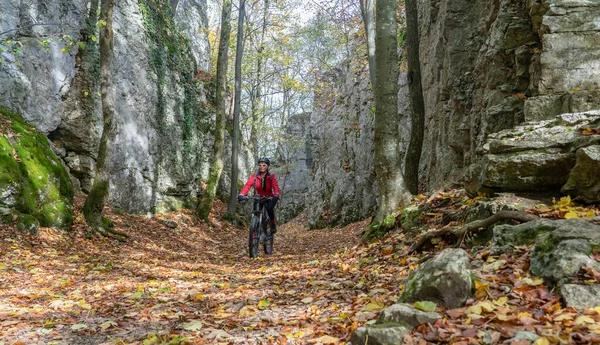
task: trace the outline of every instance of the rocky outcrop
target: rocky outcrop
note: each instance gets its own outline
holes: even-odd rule
[[[305,113],[291,116],[287,121],[278,150],[278,156],[276,160],[277,167],[273,170],[277,177],[281,190],[281,200],[279,204],[278,216],[278,221],[285,222],[295,217],[305,209],[306,201],[308,190],[309,173],[312,168],[312,160],[310,129],[310,113]]]
[[[207,39],[202,27],[206,26],[206,4],[204,0],[180,0],[172,11],[167,8],[168,3],[151,0],[125,0],[116,3],[114,18],[114,62],[112,66],[115,83],[115,97],[117,128],[111,171],[110,203],[117,208],[129,212],[159,211],[192,203],[200,191],[199,181],[206,177],[212,153],[210,131],[215,117],[204,103],[211,103],[211,96],[204,86],[204,81],[194,79],[197,69],[208,67]],[[4,47],[0,69],[0,104],[22,113],[25,119],[49,136],[56,149],[84,191],[90,187],[101,128],[99,91],[97,43],[93,40],[96,11],[88,9],[88,1],[61,1],[21,0],[15,1],[0,1],[0,32],[13,29],[12,40],[23,45],[20,52]],[[185,28],[183,33],[177,32],[175,20]],[[71,41],[86,44],[70,46]]]
[[[19,117],[4,110],[0,109],[0,205],[1,210],[0,221],[6,223],[14,223],[19,227],[32,233],[36,233],[39,226],[69,229],[73,219],[72,206],[73,188],[67,171],[60,160],[52,152],[47,138]]]
[[[597,127],[600,123],[600,111],[591,111],[587,112],[563,114],[553,119],[536,122],[527,122],[512,129],[490,134],[482,152],[486,153],[481,161],[470,166],[465,173],[465,189],[473,196],[479,192],[490,193],[501,191],[539,192],[544,190],[563,193],[586,202],[595,202],[600,200],[600,176],[595,168],[594,158],[600,136],[596,135],[586,135],[586,129]]]
[[[430,189],[461,178],[464,168],[479,161],[489,134],[510,128],[524,121],[550,119],[562,113],[579,112],[600,108],[598,77],[600,70],[600,52],[596,49],[600,34],[598,23],[600,3],[585,1],[542,0],[526,2],[503,0],[493,2],[447,1],[420,2],[421,57],[427,120],[426,137],[423,156],[424,176]],[[564,168],[550,165],[549,168]]]
[[[483,169],[489,171],[484,180],[475,182],[481,185],[490,185],[492,190],[510,187],[516,180],[519,190],[560,189],[567,181],[567,175],[552,172],[570,170],[575,164],[575,152],[557,142],[541,150],[539,143],[498,140],[490,148],[503,154],[488,155],[488,136],[528,121],[549,120],[560,114],[586,112],[600,108],[600,87],[597,81],[600,70],[600,51],[594,48],[600,38],[599,19],[600,3],[583,0],[493,1],[442,0],[419,2],[421,72],[426,108],[426,128],[419,178],[429,190],[464,180],[466,168],[475,163],[481,163],[467,173],[471,182],[480,178]],[[330,86],[321,92],[313,116],[315,146],[330,145],[322,152],[315,151],[310,203],[316,203],[309,215],[313,226],[334,223],[345,217],[329,216],[337,212],[364,215],[374,206],[369,204],[357,205],[356,201],[341,195],[340,189],[356,195],[358,200],[377,197],[376,189],[362,187],[366,180],[361,178],[359,185],[345,178],[352,169],[363,168],[363,176],[372,176],[372,161],[356,164],[352,158],[365,151],[372,152],[372,143],[361,140],[372,133],[372,122],[367,111],[372,106],[366,81],[367,73],[359,68],[342,67],[325,77]],[[407,134],[407,110],[400,110],[402,134]],[[399,101],[401,107],[409,107],[406,89],[401,87]],[[353,121],[358,124],[355,131],[361,135],[359,140],[348,136]],[[510,172],[512,181],[500,181],[498,175]],[[572,134],[566,129],[562,134],[563,138]],[[406,75],[401,76],[401,84],[405,83]],[[502,147],[509,142],[512,148]],[[356,143],[365,144],[357,149]],[[522,154],[510,156],[517,151]],[[318,202],[323,197],[327,202]]]
[[[355,75],[347,65],[348,70],[336,69],[321,78],[319,87],[321,91],[315,100],[315,108],[310,117],[311,133],[314,149],[312,153],[313,161],[312,170],[308,176],[309,182],[308,186],[307,211],[310,228],[317,228],[345,224],[368,217],[375,208],[377,192],[373,167],[373,140],[372,95],[368,92],[352,92],[358,90],[368,90],[366,75]]]
[[[445,249],[436,256],[423,264],[408,277],[405,283],[404,292],[398,301],[403,302],[432,301],[437,304],[446,306],[450,308],[456,308],[462,306],[472,293],[473,284],[471,274],[469,267],[469,261],[467,253],[461,249]]]

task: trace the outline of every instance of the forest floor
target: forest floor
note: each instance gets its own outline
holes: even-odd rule
[[[85,239],[86,226],[79,210],[82,201],[78,199],[73,230],[69,233],[42,227],[38,236],[26,235],[12,227],[0,225],[0,345],[59,344],[343,344],[347,342],[353,330],[374,320],[382,309],[395,303],[402,292],[401,282],[423,256],[405,256],[404,234],[398,231],[370,244],[360,243],[360,235],[367,226],[367,220],[339,228],[307,231],[305,215],[280,226],[275,241],[275,253],[269,256],[261,252],[256,260],[247,256],[247,229],[239,229],[219,220],[226,206],[218,203],[212,216],[215,227],[199,223],[190,210],[148,217],[107,212],[117,229],[130,235],[125,243],[100,237]],[[448,343],[459,344],[495,344],[515,336],[516,331],[526,331],[542,336],[535,344],[580,342],[587,343],[594,341],[600,332],[600,309],[581,312],[560,306],[559,298],[538,279],[527,274],[529,248],[519,248],[514,256],[492,257],[484,246],[479,251],[471,250],[471,258],[484,260],[489,270],[477,274],[491,283],[477,285],[476,297],[468,301],[467,307],[450,310],[436,309],[445,317],[434,325],[419,325],[405,340],[406,344]],[[516,345],[531,344],[528,339],[509,342]],[[177,228],[166,227],[165,220],[176,221]]]

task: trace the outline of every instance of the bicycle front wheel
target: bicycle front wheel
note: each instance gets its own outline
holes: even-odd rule
[[[268,222],[263,222],[262,227],[263,231],[265,235],[265,239],[263,243],[263,246],[265,254],[269,255],[273,253],[274,236],[271,232],[270,226],[269,226]]]
[[[254,258],[258,256],[259,246],[259,234],[260,220],[257,216],[253,216],[251,222],[249,234],[249,257]]]

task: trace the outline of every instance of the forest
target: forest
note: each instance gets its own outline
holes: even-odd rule
[[[0,0],[0,345],[308,344],[361,345],[486,344],[532,345],[600,343],[600,1],[581,0],[271,0]]]

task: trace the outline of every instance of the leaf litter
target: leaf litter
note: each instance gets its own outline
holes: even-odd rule
[[[268,257],[261,252],[256,260],[247,257],[247,232],[219,219],[227,207],[218,202],[211,219],[215,227],[199,223],[190,211],[183,210],[150,218],[114,212],[107,208],[107,214],[117,228],[131,236],[124,244],[103,238],[85,239],[86,225],[79,210],[83,201],[78,199],[72,232],[42,228],[38,237],[32,237],[6,225],[0,226],[0,344],[144,344],[346,344],[356,327],[372,323],[381,310],[395,303],[402,292],[401,283],[426,255],[450,245],[443,239],[437,241],[431,251],[407,256],[410,243],[402,231],[393,231],[383,238],[370,243],[360,243],[360,236],[368,224],[366,220],[343,227],[308,231],[306,214],[281,226],[275,241],[275,253]],[[520,247],[511,255],[492,256],[486,246],[470,251],[471,259],[484,261],[484,268],[476,270],[476,292],[464,307],[450,310],[425,301],[415,303],[419,309],[436,311],[443,316],[432,325],[419,325],[404,339],[406,344],[448,343],[455,344],[498,344],[525,332],[536,336],[536,340],[513,340],[510,345],[592,343],[600,339],[600,307],[581,311],[562,307],[556,293],[527,272],[530,247]],[[417,202],[439,204],[447,198],[449,207],[457,209],[474,204],[472,199],[461,199],[455,192],[439,192],[430,198],[420,197]],[[538,207],[536,212],[548,211],[554,217],[570,212],[561,204],[549,210]],[[591,282],[599,278],[596,272],[586,267],[581,279]],[[176,221],[177,228],[166,227],[165,220]],[[428,219],[433,223],[442,217],[436,215]]]

